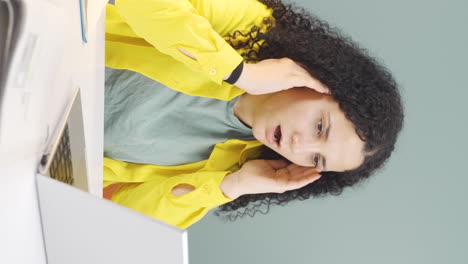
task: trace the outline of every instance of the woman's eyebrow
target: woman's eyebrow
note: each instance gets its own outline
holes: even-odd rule
[[[325,132],[325,141],[328,141],[329,133],[331,125],[332,125],[331,120],[330,112],[328,112],[328,119],[327,121],[328,125]]]
[[[325,141],[328,141],[329,133],[332,123],[331,124],[331,119],[330,112],[328,112],[328,117],[327,121],[328,125],[325,132]],[[322,159],[322,165],[323,171],[324,171],[328,170],[326,168],[326,160],[324,156]]]

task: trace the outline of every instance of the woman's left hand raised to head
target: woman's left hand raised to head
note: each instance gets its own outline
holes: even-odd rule
[[[266,59],[253,64],[244,63],[244,68],[238,80],[233,84],[249,93],[255,95],[272,93],[296,87],[307,87],[316,90],[317,92],[330,94],[328,87],[327,87],[308,73],[304,68],[294,61],[288,58],[282,58],[280,59]]]
[[[321,177],[319,172],[316,168],[310,167],[305,167],[289,163],[283,160],[263,160],[259,159],[246,162],[239,171],[226,175],[220,186],[220,188],[225,195],[231,199],[235,199],[242,195],[248,194],[269,193],[282,193],[291,190],[298,189],[315,181]]]
[[[243,67],[242,72],[237,80],[233,83],[234,85],[250,94],[256,95],[272,93],[296,87],[308,87],[320,93],[330,94],[329,88],[323,84],[317,79],[310,75],[300,64],[289,58],[283,58],[279,59],[266,59],[253,64],[243,63]],[[184,49],[179,48],[179,51],[196,60],[196,57]],[[224,77],[224,80],[228,80],[232,73]]]

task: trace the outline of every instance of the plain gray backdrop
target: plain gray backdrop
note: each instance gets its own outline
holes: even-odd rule
[[[393,72],[402,90],[406,113],[405,125],[395,152],[387,166],[368,181],[355,188],[347,190],[340,196],[323,198],[291,203],[283,207],[273,207],[269,214],[245,218],[232,223],[224,223],[211,213],[198,223],[189,228],[189,251],[191,264],[232,263],[267,263],[271,264],[314,263],[324,264],[347,263],[372,264],[379,263],[468,264],[468,175],[466,171],[468,142],[468,85],[468,0],[433,1],[413,0],[356,0],[352,1],[340,0],[313,1],[297,0],[296,3],[340,29],[368,50]]]

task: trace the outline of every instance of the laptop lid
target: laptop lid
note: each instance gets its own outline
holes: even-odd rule
[[[42,156],[38,169],[39,173],[76,187],[84,191],[88,191],[88,187],[87,162],[85,150],[86,150],[84,130],[83,115],[81,99],[81,89],[77,87],[72,98],[68,103],[66,108],[58,124],[53,132],[49,133],[48,142]]]
[[[162,263],[167,264],[188,264],[188,258],[187,231],[164,223],[109,201],[96,197],[71,186],[39,174],[37,178],[37,183],[47,260],[48,264],[63,264],[102,263],[125,264],[131,263],[150,264]]]

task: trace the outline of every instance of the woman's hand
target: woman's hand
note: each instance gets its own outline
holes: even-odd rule
[[[329,94],[330,92],[328,88],[318,80],[313,77],[302,67],[299,64],[288,58],[283,58],[281,59],[267,59],[254,64],[249,64],[245,63],[243,71],[235,85],[250,94],[256,95],[276,92],[289,89],[295,87],[307,87],[316,90],[317,92]]]
[[[289,190],[298,189],[319,179],[320,175],[318,169],[311,167],[305,167],[294,164],[290,164],[283,160],[253,160],[244,164],[241,169],[226,176],[220,187],[224,194],[231,199],[235,199],[240,196],[246,194],[269,193],[282,193]]]
[[[313,77],[302,67],[294,61],[288,58],[282,58],[280,59],[269,59],[263,60],[254,64],[250,64],[244,63],[243,70],[238,80],[234,84],[248,93],[254,95],[267,94],[289,89],[295,87],[308,87],[320,93],[330,94],[329,88]],[[195,56],[180,47],[179,51],[196,60]],[[230,76],[230,74],[224,77],[226,81]]]

